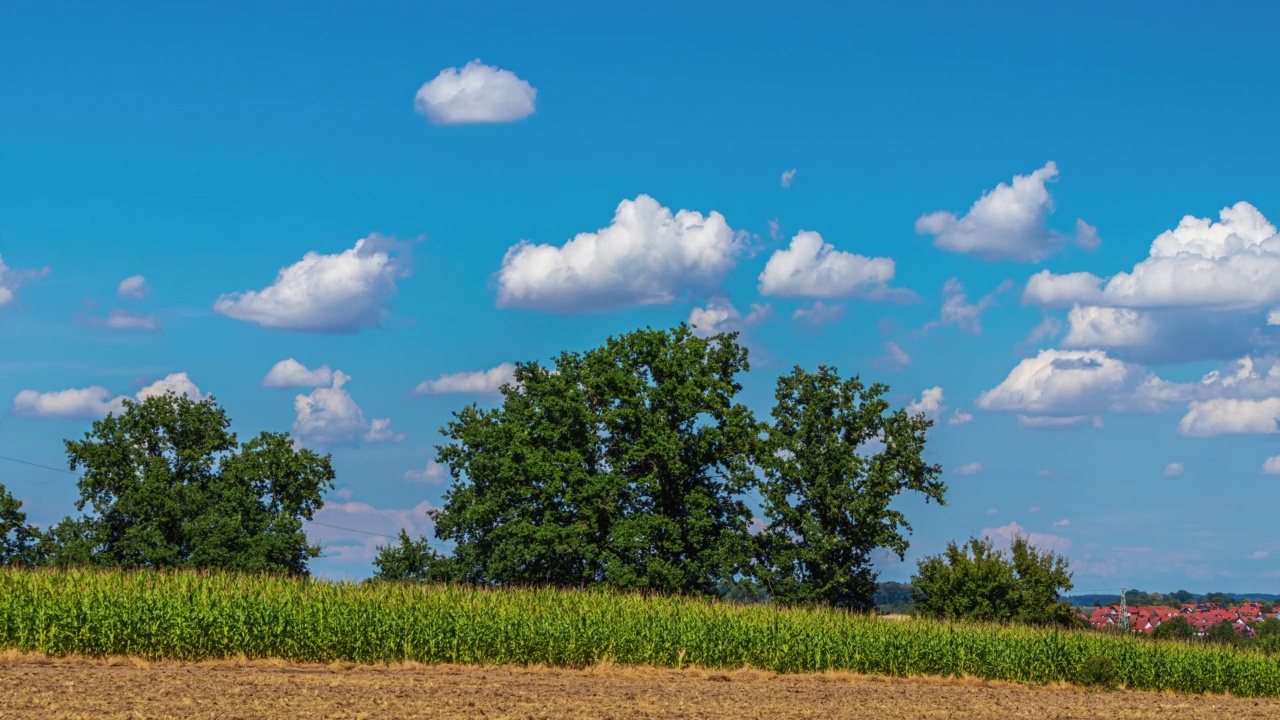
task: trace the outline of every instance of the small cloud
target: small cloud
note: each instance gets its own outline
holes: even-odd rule
[[[974,303],[969,303],[962,283],[957,278],[950,278],[944,284],[943,289],[944,299],[938,319],[929,322],[920,329],[921,334],[927,333],[931,330],[942,326],[953,325],[969,334],[980,335],[982,331],[980,319],[982,314],[993,305],[1000,294],[1012,288],[1015,284],[1009,280],[1004,281],[993,291]]]
[[[1030,544],[1041,550],[1049,550],[1059,553],[1066,553],[1071,549],[1072,543],[1070,539],[1062,536],[1044,533],[1027,532],[1014,521],[1004,526],[996,528],[987,528],[982,530],[981,534],[989,539],[1000,549],[1009,549],[1014,536],[1020,536],[1027,540]]]
[[[445,466],[433,460],[429,460],[423,469],[414,469],[406,471],[403,475],[403,478],[412,482],[434,485],[442,483],[448,474]]]
[[[1041,512],[1042,508],[1038,506],[1032,506],[1027,510],[1031,514],[1037,514]]]
[[[1162,473],[1164,477],[1176,477],[1182,475],[1184,471],[1184,465],[1179,462],[1173,462],[1168,464],[1167,464]]]
[[[1267,559],[1270,555],[1269,551],[1262,550],[1258,550],[1248,556],[1249,559],[1254,560],[1262,560]]]
[[[347,501],[352,499],[355,495],[354,491],[349,488],[344,487],[335,491],[332,497],[337,500],[342,501]]]
[[[945,210],[923,215],[916,222],[916,233],[933,235],[935,246],[947,251],[970,254],[990,260],[1039,261],[1062,246],[1062,238],[1047,227],[1047,218],[1054,204],[1046,184],[1057,179],[1059,173],[1056,164],[1050,160],[1045,166],[1025,176],[1015,176],[1011,184],[1001,183],[977,200],[963,217]]]
[[[133,331],[156,332],[162,329],[160,322],[154,316],[141,314],[119,309],[113,309],[106,318],[93,316],[77,316],[76,320],[88,326],[120,331]]]
[[[1100,246],[1101,240],[1098,234],[1096,227],[1088,224],[1082,219],[1077,219],[1076,224],[1076,234],[1075,238],[1077,245],[1087,250],[1093,250]]]
[[[976,462],[971,462],[957,467],[954,472],[959,475],[973,475],[983,471],[983,464]]]
[[[993,507],[987,509],[985,513],[988,516],[993,516],[998,514],[998,509]]]
[[[451,67],[441,71],[435,78],[421,86],[415,95],[414,106],[416,112],[426,117],[434,125],[450,125],[515,122],[535,113],[537,89],[510,71],[486,65],[477,58],[461,68]]]
[[[786,188],[790,187],[796,174],[796,169],[791,169],[783,172],[781,176],[781,187]]]
[[[1071,524],[1070,520],[1064,518],[1053,523],[1053,527],[1069,527]]]
[[[796,309],[792,315],[793,322],[806,324],[816,328],[837,322],[844,314],[845,307],[839,304],[829,305],[820,301],[815,301],[812,305]]]
[[[499,393],[502,386],[513,381],[515,366],[511,363],[504,363],[488,370],[463,372],[451,374],[441,374],[437,380],[426,380],[416,385],[415,392],[419,394],[455,394],[462,393],[492,395]]]
[[[1046,468],[1040,470],[1036,473],[1037,477],[1046,478],[1052,476],[1052,471]]]
[[[1038,416],[1018,415],[1017,420],[1019,427],[1031,429],[1068,429],[1084,427],[1093,427],[1099,429],[1104,428],[1104,423],[1101,417],[1096,415],[1056,416]]]
[[[384,418],[367,421],[361,409],[344,387],[350,377],[341,371],[333,371],[331,386],[317,388],[309,394],[297,394],[294,404],[296,416],[293,426],[293,433],[299,440],[321,446],[350,446],[363,442],[399,442],[404,439],[404,435],[390,431],[391,420]]]
[[[127,299],[139,300],[145,298],[150,292],[150,288],[146,281],[145,277],[141,275],[133,275],[122,280],[119,284],[117,289],[117,293],[119,297]]]
[[[873,361],[873,365],[890,370],[900,370],[911,364],[912,360],[911,356],[895,342],[887,341],[883,343],[884,354]]]
[[[776,219],[772,219],[768,221],[768,225],[770,237],[773,241],[777,241],[781,239],[782,234],[780,222]]]
[[[908,414],[913,415],[921,413],[932,419],[937,417],[945,408],[944,401],[944,391],[939,385],[923,390],[920,398],[908,404],[905,409]]]
[[[973,415],[958,408],[956,408],[948,422],[949,425],[960,425],[969,423],[974,419]]]
[[[822,299],[842,298],[855,296],[873,300],[886,300],[902,297],[905,291],[888,287],[887,283],[894,278],[896,270],[895,260],[887,257],[871,257],[836,249],[817,232],[801,230],[792,239],[788,247],[774,251],[758,278],[758,290],[763,295],[768,296]]]
[[[696,307],[692,309],[688,321],[695,334],[701,337],[709,337],[724,332],[743,331],[746,327],[758,324],[772,317],[772,307],[768,304],[753,303],[745,319],[736,308],[725,298],[714,298],[704,307]]]
[[[230,318],[254,323],[266,328],[329,334],[354,333],[364,328],[379,328],[398,290],[395,280],[408,276],[406,260],[389,254],[405,245],[374,234],[356,242],[353,248],[331,255],[309,252],[299,261],[279,271],[273,283],[262,290],[237,292],[221,295],[212,306],[215,312]]]
[[[682,208],[675,212],[642,193],[633,200],[622,200],[616,208],[610,225],[591,232],[581,232],[560,246],[522,241],[508,249],[497,272],[497,306],[561,313],[598,312],[650,305],[667,305],[683,297],[721,294],[722,278],[734,267],[737,256],[746,250],[750,237],[731,228],[722,214],[713,210],[706,214]]]
[[[1046,315],[1038,325],[1034,327],[1022,341],[1017,345],[1020,352],[1039,347],[1043,343],[1054,339],[1062,332],[1062,323],[1055,318]]]
[[[405,436],[401,433],[390,430],[391,420],[388,418],[376,418],[371,421],[369,429],[363,436],[364,442],[399,442],[403,441]]]
[[[1264,462],[1262,472],[1266,474],[1280,474],[1280,456],[1274,456],[1267,458]]]
[[[314,388],[329,385],[332,381],[333,373],[326,364],[312,371],[292,357],[276,363],[262,380],[261,385],[265,387],[285,388],[294,387],[309,387]]]
[[[0,308],[15,300],[17,289],[30,279],[40,277],[49,274],[50,269],[46,267],[39,270],[16,270],[6,265],[0,256]]]

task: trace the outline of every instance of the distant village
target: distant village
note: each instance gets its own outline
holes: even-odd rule
[[[1237,605],[1207,603],[1184,603],[1177,609],[1167,606],[1131,606],[1123,609],[1121,605],[1080,608],[1080,614],[1094,629],[1110,631],[1127,629],[1134,632],[1153,634],[1160,625],[1176,617],[1184,617],[1191,626],[1196,636],[1204,637],[1215,626],[1229,621],[1236,633],[1243,637],[1253,637],[1259,624],[1270,618],[1280,618],[1280,608],[1270,603],[1246,602]]]

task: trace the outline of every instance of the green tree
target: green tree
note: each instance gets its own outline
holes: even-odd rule
[[[425,582],[439,582],[452,580],[458,576],[453,558],[443,556],[435,551],[424,536],[414,540],[402,528],[396,544],[380,547],[374,562],[376,570],[374,578],[379,580]]]
[[[1183,615],[1178,615],[1163,622],[1154,629],[1153,636],[1158,639],[1173,639],[1186,640],[1192,638],[1195,633],[1194,629],[1188,620]]]
[[[1232,620],[1224,620],[1212,626],[1206,634],[1206,640],[1213,642],[1225,644],[1236,644],[1240,639],[1235,630]]]
[[[442,432],[449,442],[439,447],[436,461],[448,466],[453,480],[442,509],[431,512],[437,538],[456,543],[449,570],[454,579],[493,584],[535,583],[574,587],[600,583],[615,587],[717,595],[750,561],[749,511],[741,496],[754,481],[751,458],[759,433],[753,414],[735,399],[741,388],[737,376],[748,369],[747,352],[731,333],[700,339],[684,324],[672,330],[647,329],[608,339],[604,345],[583,353],[561,353],[549,369],[535,362],[518,364],[500,407],[485,410],[473,405],[460,410]],[[379,550],[387,571],[409,566],[393,558],[410,550],[402,543]]]
[[[963,546],[951,541],[943,554],[921,559],[911,583],[914,590],[917,612],[925,616],[954,620],[1017,622],[1039,625],[1074,625],[1076,616],[1074,608],[1059,599],[1062,592],[1069,591],[1073,586],[1066,559],[1050,551],[1040,551],[1020,535],[1013,538],[1010,555],[998,550],[989,538],[972,538]]]
[[[882,384],[864,385],[857,376],[843,381],[835,368],[824,366],[812,373],[797,367],[778,380],[772,417],[757,460],[762,471],[760,490],[766,526],[757,537],[759,551],[754,573],[776,601],[786,604],[823,604],[866,612],[873,609],[878,576],[871,557],[874,550],[886,548],[902,559],[911,528],[902,512],[890,506],[903,491],[914,491],[945,505],[941,468],[922,459],[927,432],[933,423],[922,414],[910,415],[903,409],[893,410],[884,398],[888,388]]]
[[[12,496],[2,483],[0,485],[0,565],[23,564],[31,564],[35,557],[35,551],[39,534],[33,527],[27,524],[27,516],[22,510],[22,503]]]
[[[199,401],[172,392],[137,402],[126,400],[122,410],[94,423],[82,440],[65,442],[71,470],[82,470],[78,510],[92,509],[85,517],[66,521],[53,529],[42,551],[45,561],[53,565],[89,562],[131,568],[212,568],[256,572],[306,573],[308,560],[319,555],[319,547],[309,544],[301,524],[323,505],[322,494],[331,487],[334,476],[329,456],[294,447],[287,433],[264,433],[240,445],[224,410],[211,398]]]

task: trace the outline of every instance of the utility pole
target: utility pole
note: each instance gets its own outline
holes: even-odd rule
[[[1129,626],[1129,619],[1127,609],[1126,597],[1127,589],[1121,587],[1121,621],[1123,625],[1123,629],[1128,630]]]

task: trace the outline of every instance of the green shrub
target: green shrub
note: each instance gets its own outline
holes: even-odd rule
[[[1109,656],[1100,654],[1091,656],[1082,664],[1076,680],[1078,684],[1093,687],[1099,687],[1111,689],[1117,685],[1118,672],[1115,660]]]

